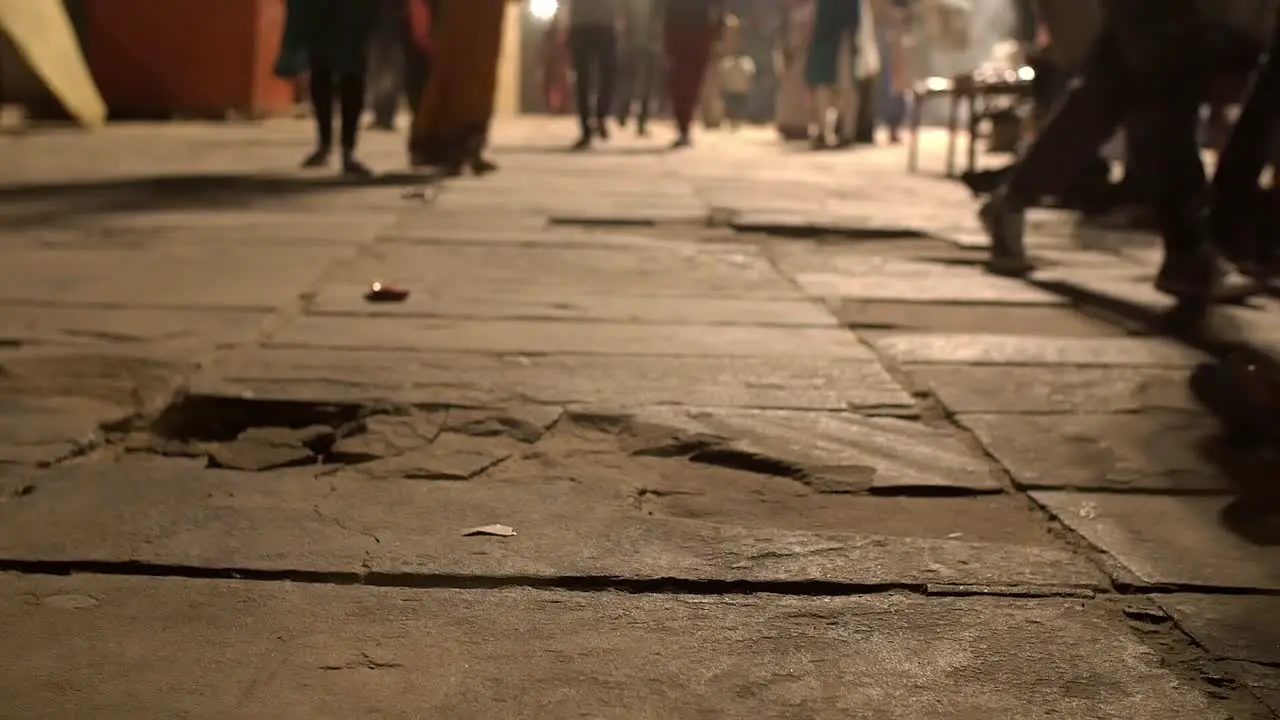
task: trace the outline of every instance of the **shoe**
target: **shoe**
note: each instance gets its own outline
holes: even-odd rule
[[[327,167],[331,156],[331,148],[324,146],[320,146],[310,155],[305,158],[301,166],[303,168],[310,169]]]
[[[682,149],[692,147],[692,141],[690,135],[686,134],[681,134],[671,145],[671,149]]]
[[[495,172],[500,168],[497,164],[481,155],[476,155],[469,161],[469,168],[474,175],[481,176]]]
[[[1155,281],[1155,289],[1183,301],[1210,302],[1219,297],[1226,288],[1230,270],[1214,251],[1203,245],[1200,249],[1192,251],[1166,252]],[[1231,285],[1239,285],[1238,281]]]
[[[592,136],[589,134],[584,134],[575,144],[571,146],[571,150],[576,151],[583,151],[589,149],[592,144]]]
[[[1017,277],[1025,276],[1034,269],[1026,254],[1024,239],[1025,225],[1025,211],[1012,205],[1003,195],[997,194],[983,204],[979,212],[979,219],[991,242],[991,253],[987,268],[994,274]]]
[[[342,165],[342,173],[344,177],[356,179],[365,179],[373,177],[373,172],[351,154],[344,154]]]
[[[642,118],[637,120],[636,131],[638,137],[647,137],[648,135],[647,120]]]
[[[605,141],[609,140],[610,134],[607,125],[607,121],[603,118],[598,120],[595,130],[596,136]]]

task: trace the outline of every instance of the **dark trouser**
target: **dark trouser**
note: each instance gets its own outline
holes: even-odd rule
[[[310,96],[317,126],[319,145],[324,148],[332,147],[335,91],[335,79],[337,87],[337,98],[341,113],[341,148],[347,152],[354,151],[357,143],[360,119],[364,110],[366,86],[364,71],[335,75],[320,58],[312,57],[310,72]]]
[[[1168,252],[1197,250],[1205,240],[1203,218],[1207,187],[1197,139],[1200,100],[1204,85],[1193,73],[1174,70],[1143,73],[1136,71],[1115,33],[1105,31],[1093,50],[1092,57],[1078,83],[1064,99],[1007,179],[1006,190],[1011,200],[1030,207],[1043,195],[1060,194],[1097,154],[1098,149],[1126,119],[1132,119],[1131,130],[1151,144],[1151,156],[1160,179],[1154,200],[1155,215]]]
[[[746,93],[723,92],[722,97],[725,108],[725,114],[728,121],[732,124],[737,125],[747,120],[749,115],[750,95]]]
[[[1265,197],[1259,189],[1259,176],[1271,157],[1278,122],[1280,118],[1280,23],[1277,23],[1266,60],[1255,75],[1245,97],[1243,107],[1228,141],[1220,156],[1212,184],[1212,217],[1216,238],[1232,255],[1241,256],[1252,254],[1258,259],[1272,264],[1280,255],[1280,249],[1259,241],[1256,224],[1266,210],[1261,204]]]
[[[579,26],[570,28],[568,40],[572,56],[575,75],[576,102],[583,135],[590,136],[593,127],[592,120],[602,126],[612,107],[614,90],[617,77],[617,36],[614,28],[605,26]]]
[[[710,25],[690,23],[668,22],[665,27],[665,43],[670,62],[668,70],[668,83],[677,129],[683,135],[688,134],[699,100],[711,53],[714,32]]]
[[[650,115],[651,106],[659,60],[658,53],[648,47],[629,49],[623,52],[619,75],[618,101],[617,114],[619,120],[625,122],[630,116],[634,104],[637,108],[637,120],[641,126],[646,124]]]

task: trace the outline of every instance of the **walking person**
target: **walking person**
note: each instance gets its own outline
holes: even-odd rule
[[[661,40],[660,15],[655,6],[655,0],[623,0],[623,30],[620,57],[617,122],[622,127],[629,122],[632,112],[636,112],[636,129],[639,136],[647,135],[648,122],[661,60]]]
[[[1280,267],[1280,248],[1275,245],[1280,238],[1262,236],[1268,228],[1260,227],[1260,221],[1275,210],[1276,181],[1269,195],[1259,188],[1259,178],[1267,163],[1276,166],[1277,132],[1280,127],[1280,18],[1272,20],[1272,35],[1265,59],[1254,75],[1245,95],[1239,116],[1219,157],[1211,188],[1210,223],[1217,247],[1234,260],[1244,272],[1257,279],[1270,279]]]
[[[723,0],[663,0],[664,43],[668,60],[668,85],[678,135],[672,147],[678,149],[692,145],[691,127],[695,111],[698,105],[711,54],[711,50],[723,18]]]
[[[810,93],[806,77],[806,68],[816,11],[815,0],[789,0],[779,32],[777,58],[774,64],[781,69],[776,118],[777,130],[785,141],[809,140],[810,136],[810,125],[812,117]]]
[[[503,27],[507,0],[440,0],[437,5],[434,65],[421,99],[409,141],[410,161],[414,167],[436,167],[448,175],[457,175],[467,168],[478,176],[495,171],[499,167],[484,156],[493,114]]]
[[[733,15],[726,17],[723,41],[723,49],[719,63],[719,81],[718,85],[722,95],[726,119],[732,129],[736,129],[748,119],[750,99],[757,72],[754,60],[742,50],[741,26],[738,19]]]
[[[334,135],[334,107],[336,98],[341,112],[340,138],[342,173],[351,177],[370,177],[371,171],[356,158],[356,149],[361,119],[365,106],[367,62],[377,9],[372,3],[347,0],[288,0],[284,35],[275,70],[282,77],[295,77],[310,73],[310,95],[317,131],[317,148],[302,162],[305,169],[327,166],[332,155]]]
[[[853,83],[851,55],[856,49],[862,4],[861,0],[816,0],[815,22],[806,69],[806,78],[812,94],[812,109],[817,130],[812,143],[817,150],[831,146],[827,117],[834,109],[841,119],[840,142],[852,140],[852,129],[857,117],[857,109],[849,100],[850,87],[842,87]],[[846,101],[837,105],[837,89]]]
[[[1204,219],[1206,180],[1197,142],[1200,103],[1206,74],[1204,56],[1196,51],[1202,46],[1204,30],[1196,0],[1112,0],[1106,4],[1103,25],[1078,82],[1012,170],[1003,185],[982,208],[979,215],[992,241],[991,270],[1003,274],[1024,274],[1031,269],[1023,239],[1026,208],[1073,180],[1127,117],[1135,117],[1150,143],[1158,149],[1159,177],[1155,210],[1164,242],[1165,257],[1155,282],[1157,290],[1181,299],[1200,301],[1213,299],[1225,275],[1211,247]]]
[[[617,73],[618,41],[617,30],[621,17],[619,0],[568,0],[568,40],[574,68],[576,101],[580,124],[581,136],[574,146],[574,150],[584,150],[592,146],[593,138],[608,139],[607,119],[611,112]]]

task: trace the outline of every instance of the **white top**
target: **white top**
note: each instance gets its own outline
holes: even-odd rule
[[[721,91],[726,93],[743,94],[750,92],[757,70],[753,59],[746,55],[725,56],[720,62],[719,69]]]

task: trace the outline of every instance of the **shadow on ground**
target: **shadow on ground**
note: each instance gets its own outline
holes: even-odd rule
[[[1249,342],[1227,313],[1210,310],[1176,308],[1168,313],[1156,311],[1066,283],[1031,279],[1030,284],[1068,299],[1076,307],[1135,326],[1151,334],[1169,337],[1209,355],[1213,360],[1196,368],[1188,379],[1194,397],[1222,423],[1223,432],[1203,442],[1198,451],[1232,482],[1238,497],[1222,514],[1223,525],[1246,541],[1262,546],[1280,546],[1280,484],[1275,481],[1280,475],[1280,361]]]
[[[65,224],[88,216],[156,210],[178,210],[190,208],[209,210],[247,207],[301,195],[331,193],[363,187],[398,187],[427,185],[439,181],[438,176],[422,173],[391,173],[364,179],[346,178],[335,175],[324,176],[217,174],[142,177],[97,181],[0,186],[0,229],[14,229]]]

